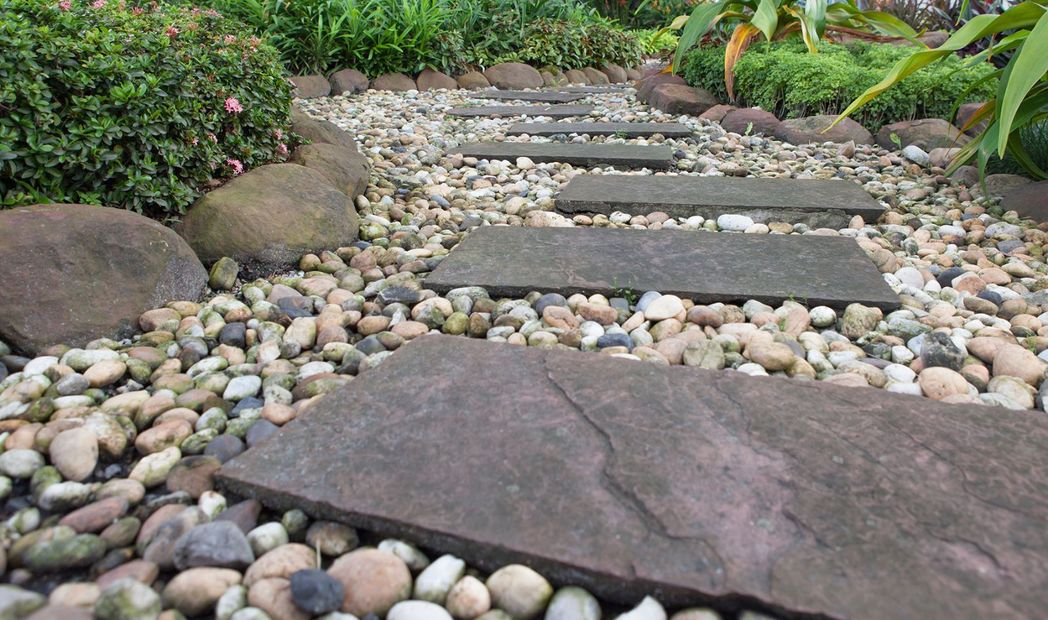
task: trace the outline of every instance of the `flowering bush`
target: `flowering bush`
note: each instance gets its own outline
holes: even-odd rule
[[[119,206],[160,218],[177,217],[207,187],[256,166],[283,158],[287,153],[291,89],[275,51],[254,38],[241,35],[244,28],[213,11],[109,0],[5,0],[0,3],[0,119],[0,199],[3,206],[44,202],[73,202]]]

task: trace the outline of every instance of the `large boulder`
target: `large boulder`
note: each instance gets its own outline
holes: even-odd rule
[[[416,82],[408,76],[401,73],[389,73],[377,77],[372,83],[371,87],[376,90],[381,90],[399,92],[404,92],[418,89]]]
[[[242,175],[206,195],[194,205],[183,219],[180,232],[204,262],[213,262],[224,256],[230,256],[242,266],[242,276],[253,277],[296,263],[303,253],[349,245],[357,239],[359,220],[351,199],[333,186],[325,175],[311,168],[291,163],[265,165]]]
[[[636,97],[640,101],[646,103],[650,103],[650,96],[656,87],[665,84],[687,85],[684,79],[677,75],[669,73],[656,72],[643,78],[636,83],[637,93]]]
[[[1006,192],[1001,203],[1005,210],[1014,210],[1022,217],[1031,218],[1039,222],[1048,222],[1048,181],[1041,181],[1015,187]]]
[[[304,75],[291,77],[290,80],[294,85],[294,96],[305,99],[312,98],[316,98],[328,96],[331,92],[331,84],[327,79],[320,75]]]
[[[896,150],[909,145],[914,145],[927,152],[937,148],[949,148],[961,146],[969,141],[969,137],[961,133],[959,129],[943,119],[918,119],[899,122],[883,126],[878,132],[876,138],[876,143],[885,149]]]
[[[544,85],[541,76],[537,70],[527,64],[519,63],[502,63],[491,67],[484,71],[484,75],[490,83],[500,89],[515,89],[540,88]]]
[[[794,144],[820,143],[827,142],[846,143],[853,140],[855,144],[873,144],[873,135],[856,121],[848,117],[827,131],[823,131],[836,119],[836,115],[816,115],[805,117],[782,120],[775,134],[775,138]]]
[[[369,79],[362,73],[353,69],[343,69],[332,74],[329,78],[332,95],[338,95],[346,93],[351,94],[367,91],[369,87]]]
[[[577,69],[570,69],[565,72],[565,76],[569,84],[589,85],[590,81],[586,74],[582,71]]]
[[[312,143],[326,143],[345,147],[349,149],[356,149],[357,145],[352,135],[329,121],[314,119],[294,105],[291,110],[292,131]]]
[[[207,283],[207,272],[192,250],[174,231],[141,215],[121,209],[92,206],[51,204],[0,210],[0,339],[31,355],[53,344],[80,346],[100,337],[126,338],[137,331],[138,316],[143,312],[175,300],[196,300]]]
[[[601,71],[606,74],[611,83],[623,83],[627,82],[629,78],[626,71],[622,66],[613,63],[609,63],[601,67]]]
[[[984,104],[980,102],[971,102],[960,105],[957,112],[955,121],[958,128],[963,130],[970,121]],[[984,120],[969,128],[964,132],[971,136],[977,136],[988,124],[988,120]]]
[[[653,107],[669,114],[684,114],[696,116],[700,115],[710,108],[718,104],[717,99],[706,90],[685,85],[665,83],[658,86],[651,92],[650,102]]]
[[[458,77],[456,81],[459,87],[463,89],[474,90],[486,88],[490,87],[491,85],[487,78],[482,73],[475,71],[470,71]]]
[[[456,80],[441,72],[426,68],[420,73],[416,79],[418,90],[422,91],[443,89],[454,90],[458,88]]]
[[[751,135],[762,134],[768,136],[774,136],[779,129],[780,121],[774,114],[757,108],[742,108],[729,111],[719,122],[725,130],[743,135]]]
[[[355,146],[348,148],[344,146],[324,143],[315,143],[296,148],[289,161],[317,171],[323,175],[335,188],[353,198],[362,194],[366,190],[370,176],[370,162]]]
[[[580,70],[586,75],[589,80],[590,84],[597,85],[601,85],[610,84],[610,80],[606,74],[592,67],[585,67]]]

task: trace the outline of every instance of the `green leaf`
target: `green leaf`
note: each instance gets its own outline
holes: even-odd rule
[[[751,19],[751,24],[762,32],[765,36],[766,40],[771,41],[775,35],[778,25],[778,4],[777,0],[760,0],[756,10]]]
[[[804,12],[804,18],[810,31],[812,31],[816,34],[815,39],[818,40],[824,35],[826,24],[827,0],[809,0],[805,3]]]
[[[999,156],[1003,158],[1011,131],[1012,124],[1018,109],[1034,85],[1043,80],[1048,72],[1048,12],[1044,12],[1041,16],[1034,28],[1011,60],[1001,83],[1003,92],[998,98],[996,118],[1001,127],[997,146]]]
[[[720,0],[716,2],[704,3],[696,6],[688,20],[681,35],[673,61],[674,70],[680,67],[685,52],[698,42],[699,38],[707,32],[716,21],[722,7],[727,6],[727,0]]]

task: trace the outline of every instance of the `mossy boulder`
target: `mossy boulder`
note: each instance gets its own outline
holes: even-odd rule
[[[355,144],[351,149],[341,145],[322,143],[316,143],[297,148],[290,159],[290,163],[298,164],[319,172],[336,188],[352,198],[361,194],[367,189],[370,173],[370,164],[368,159],[358,151]]]
[[[138,316],[143,312],[175,300],[196,300],[207,282],[207,272],[189,246],[173,231],[157,222],[127,210],[76,204],[28,206],[0,211],[0,329],[0,339],[31,355],[54,343],[81,346],[101,336],[124,338],[137,332]]]
[[[206,195],[191,208],[182,223],[180,232],[201,259],[208,264],[227,256],[240,263],[242,277],[255,277],[273,270],[294,265],[302,254],[349,245],[357,239],[359,220],[351,198],[333,186],[328,177],[318,171],[301,165],[288,163],[267,165],[248,172]]]

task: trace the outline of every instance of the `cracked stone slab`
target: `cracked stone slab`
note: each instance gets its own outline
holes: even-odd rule
[[[462,145],[449,152],[477,158],[514,161],[517,157],[527,157],[536,163],[558,162],[587,167],[602,166],[612,166],[622,168],[637,168],[666,169],[674,163],[673,149],[668,146],[659,146],[616,144],[596,144],[501,142],[481,142]]]
[[[587,97],[586,93],[580,93],[548,91],[504,90],[481,90],[473,92],[469,96],[480,99],[532,101],[558,104],[574,102]]]
[[[535,349],[448,336],[427,336],[408,343],[380,366],[318,401],[270,440],[229,461],[217,474],[225,492],[253,497],[278,510],[301,508],[315,517],[337,520],[458,556],[487,572],[514,561],[530,565],[558,585],[580,585],[609,600],[630,605],[649,593],[670,607],[712,602],[728,610],[743,606],[794,616],[866,619],[1041,618],[1048,605],[1048,418],[1043,413],[954,405],[881,391],[622,360],[596,354]]]
[[[877,269],[853,238],[810,235],[760,235],[672,230],[644,230],[597,228],[546,228],[491,226],[476,229],[425,278],[425,286],[441,293],[462,286],[484,286],[492,296],[522,297],[533,291],[617,296],[626,288],[637,292],[656,291],[692,299],[698,303],[759,301],[774,305],[786,300],[842,308],[854,302],[893,311],[901,304]]]
[[[564,213],[600,213],[608,215],[618,210],[632,215],[646,215],[655,211],[662,211],[673,217],[700,216],[713,219],[722,214],[744,214],[759,222],[775,221],[807,224],[814,227],[842,228],[847,226],[852,216],[859,215],[867,222],[876,222],[885,208],[858,184],[846,181],[766,178],[705,177],[687,176],[580,175],[573,178],[556,197],[556,209]]]
[[[586,134],[598,136],[621,136],[626,138],[647,137],[660,134],[668,138],[679,138],[693,136],[693,131],[688,127],[680,123],[606,122],[581,122],[537,123],[518,123],[511,126],[506,135],[515,135],[550,136],[560,134]]]
[[[480,106],[451,108],[446,111],[447,115],[463,117],[504,117],[527,116],[537,117],[542,116],[552,118],[566,118],[578,116],[588,116],[596,108],[591,105],[519,105],[517,106]]]

